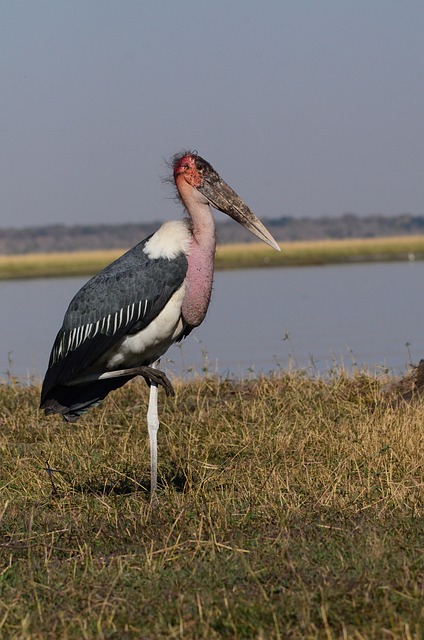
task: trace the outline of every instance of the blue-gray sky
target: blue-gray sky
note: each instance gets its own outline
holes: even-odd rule
[[[339,215],[343,213],[424,214],[424,3],[420,0],[215,0],[211,2],[188,0],[2,0],[0,7],[0,63],[1,85],[0,128],[0,226],[159,220],[180,215],[170,187],[160,182],[166,171],[164,160],[183,148],[198,149],[261,217]]]

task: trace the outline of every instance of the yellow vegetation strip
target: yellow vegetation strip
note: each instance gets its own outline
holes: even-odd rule
[[[291,242],[281,243],[282,253],[276,252],[260,243],[224,245],[217,248],[216,266],[218,269],[251,268],[273,266],[291,266],[380,261],[424,260],[424,236],[401,236],[388,238],[351,239]],[[79,276],[91,275],[97,272],[124,252],[124,250],[85,251],[42,254],[31,254],[7,256],[0,256],[0,279]]]

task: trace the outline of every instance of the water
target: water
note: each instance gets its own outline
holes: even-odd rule
[[[326,372],[335,364],[350,367],[355,364],[374,370],[384,366],[394,372],[403,371],[411,356],[414,363],[424,356],[424,262],[414,262],[232,271],[216,273],[211,305],[205,322],[179,346],[171,347],[162,363],[168,372],[186,375],[192,370],[200,372],[206,367],[210,371],[238,376],[292,366]],[[0,378],[5,378],[8,370],[21,379],[40,379],[46,368],[51,347],[69,301],[87,278],[0,281]]]

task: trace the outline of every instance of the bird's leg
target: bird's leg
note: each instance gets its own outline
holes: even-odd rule
[[[158,405],[158,383],[154,377],[152,376],[149,381],[150,389],[149,404],[147,414],[147,421],[149,437],[150,449],[151,485],[150,483],[151,502],[153,508],[158,506],[157,493],[157,433],[159,428]],[[151,369],[156,370],[160,362],[159,360],[153,364]]]
[[[84,374],[67,382],[65,386],[76,386],[110,378],[111,378],[141,375],[149,385],[153,382],[163,387],[167,395],[174,395],[174,390],[172,385],[165,373],[157,369],[153,366],[141,366],[134,368],[110,371],[99,374]]]

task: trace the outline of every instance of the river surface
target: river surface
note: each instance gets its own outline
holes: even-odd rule
[[[424,354],[424,262],[413,262],[271,269],[253,269],[216,273],[211,305],[205,322],[179,346],[173,346],[161,362],[168,373],[187,376],[206,370],[223,375],[242,376],[279,369],[297,368],[324,373],[342,365],[349,369],[356,366],[374,370],[385,368],[394,373],[403,372],[411,359],[416,364]],[[44,279],[0,282],[0,379],[7,379],[9,372],[21,380],[39,380],[44,373],[52,345],[70,299],[88,278]]]

